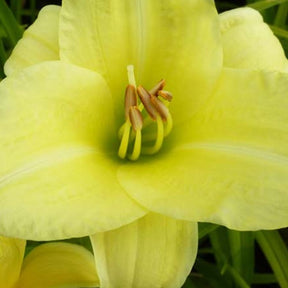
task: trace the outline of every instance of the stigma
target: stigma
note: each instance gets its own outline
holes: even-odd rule
[[[163,90],[165,86],[165,80],[163,79],[158,82],[154,87],[149,90],[145,89],[142,85],[137,86],[135,78],[133,65],[127,66],[128,78],[129,83],[126,88],[125,95],[125,123],[120,128],[118,132],[120,143],[118,151],[118,156],[122,159],[126,158],[133,161],[137,160],[142,155],[152,155],[157,153],[161,149],[164,140],[170,133],[173,127],[173,123],[169,108],[170,103],[173,97],[170,92]]]

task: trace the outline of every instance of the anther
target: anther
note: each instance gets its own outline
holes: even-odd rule
[[[162,90],[164,88],[165,84],[165,80],[163,79],[161,79],[150,91],[149,89],[149,93],[152,95],[157,95],[158,93],[158,91]]]
[[[129,117],[129,109],[133,106],[137,106],[137,98],[136,89],[134,85],[129,84],[126,89],[125,94],[125,115],[126,121]]]
[[[152,119],[155,120],[157,119],[157,112],[154,107],[151,101],[151,96],[147,90],[142,86],[138,86],[137,91],[138,95],[146,110]]]
[[[163,102],[160,101],[156,96],[152,95],[151,96],[151,101],[154,106],[160,115],[163,120],[166,121],[168,117],[169,113],[169,110],[168,109]]]
[[[172,95],[173,94],[168,91],[163,90],[159,90],[158,92],[157,90],[157,95],[170,102],[171,102],[173,97]]]
[[[140,111],[136,106],[131,106],[129,110],[129,117],[133,130],[136,131],[141,130],[143,126],[143,120],[142,115]]]

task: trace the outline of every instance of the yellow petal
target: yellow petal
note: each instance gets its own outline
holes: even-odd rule
[[[204,108],[190,121],[186,123],[187,128],[179,125],[173,129],[183,129],[186,133],[186,139],[178,140],[181,145],[169,151],[168,149],[153,158],[124,166],[120,170],[118,176],[119,180],[128,193],[142,205],[152,210],[172,217],[194,221],[209,221],[228,226],[229,228],[243,230],[280,228],[288,226],[288,112],[288,78],[286,73],[264,73],[253,71],[225,69],[215,93]]]
[[[66,243],[49,243],[41,245],[34,249],[25,257],[17,288],[32,288],[37,287],[41,288],[64,287],[99,287],[99,281],[95,267],[95,264],[93,256],[89,251],[82,247],[77,245]]]
[[[25,249],[26,241],[11,238],[1,237],[0,235],[0,287],[10,288],[14,287],[15,283],[16,283],[20,274],[21,267]]]
[[[198,238],[197,231],[197,224],[189,222],[173,219],[162,215],[150,213],[144,217],[128,225],[115,230],[102,233],[98,233],[90,237],[92,242],[97,269],[102,287],[149,288],[153,287],[172,288],[181,287],[189,273],[196,258]]]
[[[109,159],[114,150],[109,142],[110,135],[117,136],[113,129],[113,113],[111,96],[103,78],[94,72],[68,64],[57,62],[47,62],[26,68],[18,74],[14,74],[1,82],[0,91],[0,136],[0,164],[0,233],[11,236],[27,239],[40,239],[44,240],[82,236],[127,224],[143,215],[145,211],[133,202],[126,194],[117,182],[116,175],[117,163]]]
[[[288,63],[281,45],[278,39],[273,34],[268,25],[263,22],[263,19],[260,13],[253,9],[247,7],[231,10],[220,14],[221,29],[223,42],[224,60],[224,66],[235,68],[251,68],[256,69],[279,70],[285,69]]]
[[[222,63],[222,49],[220,37],[219,19],[213,1],[209,0],[202,1],[196,0],[142,0],[138,1],[124,0],[102,0],[98,1],[90,0],[64,0],[60,18],[60,56],[62,60],[97,71],[107,79],[113,95],[122,108],[123,94],[127,81],[126,66],[132,63],[135,67],[136,77],[138,83],[151,89],[162,77],[167,80],[167,87],[174,93],[175,99],[173,106],[174,111],[181,111],[175,115],[175,122],[179,121],[198,109],[200,105],[208,96],[218,76]]]
[[[41,10],[37,19],[34,24],[29,27],[25,32],[22,39],[18,42],[11,55],[5,64],[4,70],[6,75],[8,76],[24,68],[32,65],[38,63],[51,60],[59,60],[59,49],[58,38],[59,22],[60,6],[50,5],[45,7]]]

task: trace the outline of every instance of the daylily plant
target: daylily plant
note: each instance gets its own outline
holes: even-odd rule
[[[24,259],[24,254],[26,241],[12,238],[0,237],[0,288],[34,288],[39,287],[43,288],[58,287],[78,287],[82,286],[89,287],[98,287],[99,281],[95,268],[93,255],[87,250],[81,246],[62,242],[47,243],[34,248]]]
[[[239,230],[273,229],[288,226],[288,145],[288,99],[286,94],[288,89],[287,60],[279,43],[256,11],[249,9],[239,10],[218,16],[212,0],[122,0],[64,0],[62,7],[50,6],[43,10],[37,22],[25,33],[5,67],[7,78],[0,84],[1,146],[0,185],[0,234],[28,239],[45,240],[91,235],[101,287],[181,287],[195,260],[197,246],[197,221],[212,222]],[[253,46],[264,42],[267,47],[254,54]]]

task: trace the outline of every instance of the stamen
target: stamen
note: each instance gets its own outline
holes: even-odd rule
[[[157,137],[155,142],[153,146],[151,147],[143,147],[142,150],[142,154],[151,155],[157,153],[161,148],[163,143],[164,135],[164,127],[162,119],[158,114],[156,119],[157,127]]]
[[[146,110],[150,116],[153,120],[156,120],[157,116],[157,112],[154,107],[152,103],[151,102],[151,96],[147,90],[142,86],[138,86],[137,91],[138,95]]]
[[[131,106],[129,110],[129,118],[131,123],[134,130],[135,131],[141,130],[143,126],[143,120],[142,115],[140,111],[137,107],[138,106]]]
[[[173,127],[173,120],[171,115],[169,111],[168,113],[166,123],[164,134],[164,137],[168,136],[170,133]]]
[[[127,121],[129,118],[129,111],[130,107],[135,106],[137,106],[137,100],[136,89],[134,85],[129,84],[126,89],[125,94],[125,117]]]
[[[138,159],[141,153],[141,149],[142,139],[141,130],[137,130],[136,133],[136,134],[133,150],[132,154],[129,157],[130,160],[134,161]]]
[[[156,96],[152,95],[151,96],[151,101],[154,106],[159,113],[163,120],[166,121],[168,116],[169,111],[168,109],[165,105],[165,104],[160,101]]]
[[[170,134],[173,127],[173,120],[171,115],[170,112],[168,112],[167,119],[165,123],[164,130],[164,137],[166,137]],[[142,142],[150,142],[155,139],[155,135],[154,133],[150,133],[148,134],[144,134],[142,138]],[[145,120],[144,118],[144,123],[143,128],[147,127],[146,122],[145,123],[146,119]],[[152,118],[148,118],[147,120],[150,120]],[[149,122],[152,123],[154,122]]]
[[[157,95],[158,93],[158,91],[162,90],[164,88],[165,84],[165,80],[163,79],[161,79],[150,91],[149,89],[149,93],[152,95]]]
[[[126,157],[129,141],[131,124],[127,121],[125,122],[124,131],[121,140],[120,146],[118,152],[118,156],[122,159],[124,159]]]
[[[170,91],[161,90],[159,91],[158,91],[157,95],[160,96],[164,99],[170,102],[171,102],[173,97],[172,93],[168,92]]]
[[[123,159],[127,158],[133,161],[137,160],[141,154],[151,155],[157,153],[161,148],[165,137],[171,132],[173,125],[172,118],[168,108],[169,107],[169,103],[172,99],[172,95],[169,91],[164,91],[165,81],[164,79],[160,80],[149,92],[142,86],[140,86],[136,89],[136,84],[133,65],[127,66],[128,80],[129,84],[126,88],[125,95],[125,123],[119,128],[118,135],[121,140],[118,152],[119,157]],[[144,120],[141,111],[145,109],[146,111]],[[156,132],[154,127],[150,127],[150,125],[156,123]],[[163,101],[158,98],[158,96],[163,97]],[[143,143],[147,143],[147,145],[143,147]],[[148,146],[151,142],[153,146]],[[139,97],[141,101],[137,101]]]

